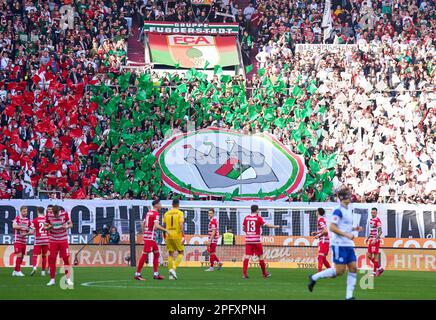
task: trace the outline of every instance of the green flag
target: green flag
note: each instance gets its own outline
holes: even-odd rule
[[[275,112],[274,108],[267,108],[264,112],[264,119],[269,122],[273,121],[275,118]]]
[[[126,192],[127,193],[131,186],[130,182],[127,180],[126,180],[121,184],[120,191],[121,192],[119,192],[121,196],[124,196]]]
[[[145,173],[141,170],[138,168],[135,171],[134,177],[134,181],[140,181],[144,179],[145,175]]]
[[[285,127],[286,123],[286,119],[285,119],[281,117],[279,118],[278,118],[274,121],[274,125],[282,129],[283,128]]]
[[[124,74],[122,74],[118,76],[117,81],[120,87],[121,91],[125,91],[128,88],[131,74],[131,72],[127,72]]]
[[[187,87],[185,83],[181,83],[183,84],[178,85],[176,89],[178,92],[182,93],[186,93],[187,91]]]
[[[293,90],[292,91],[292,95],[296,98],[298,99],[299,98],[303,95],[303,92],[299,86],[294,86]]]
[[[318,163],[319,162],[317,162],[312,159],[309,160],[309,165],[310,171],[311,173],[316,174],[320,171],[320,167]]]
[[[297,149],[302,155],[303,153],[303,155],[307,153],[307,149],[306,148],[302,142],[301,142],[297,145]]]
[[[141,90],[137,93],[136,98],[137,101],[142,101],[147,99],[147,95],[145,91]]]
[[[220,82],[227,83],[231,80],[231,76],[229,75],[222,75],[220,79],[222,81]]]
[[[219,65],[215,65],[214,68],[214,75],[221,75],[223,72],[223,70],[221,66]]]
[[[253,69],[253,65],[251,64],[247,66],[246,66],[245,70],[246,74],[249,74]]]
[[[311,94],[313,95],[316,91],[318,89],[315,84],[313,84],[313,83],[308,86],[310,87],[307,87],[307,91]]]

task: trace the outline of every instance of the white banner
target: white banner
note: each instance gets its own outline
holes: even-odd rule
[[[234,131],[211,127],[193,132],[176,134],[164,141],[160,147],[154,151],[157,161],[157,165],[160,169],[164,183],[173,190],[191,197],[195,196],[204,197],[212,196],[225,198],[230,195],[232,200],[250,200],[263,199],[268,200],[287,199],[287,195],[297,192],[304,184],[306,173],[303,157],[294,153],[273,136],[265,133],[249,135]]]
[[[338,52],[343,53],[348,51],[352,51],[357,49],[357,45],[355,44],[296,44],[296,52],[304,52],[309,51],[317,53],[330,52]]]
[[[260,201],[246,202],[192,201],[181,201],[180,209],[185,213],[185,234],[190,235],[203,235],[208,233],[208,208],[215,208],[221,234],[230,227],[237,236],[242,234],[242,222],[244,218],[250,211],[250,205],[254,203],[259,205],[261,214],[267,222],[281,226],[278,230],[266,228],[263,233],[264,236],[309,236],[311,232],[316,230],[316,208],[324,207],[329,215],[337,203],[295,203]],[[66,200],[62,201],[42,200],[1,200],[0,205],[0,244],[10,244],[13,240],[12,224],[21,206],[28,206],[30,218],[35,217],[37,206],[46,207],[50,204],[57,204],[63,206],[69,213],[74,226],[70,232],[70,243],[85,243],[95,229],[100,234],[104,225],[110,226],[118,219],[126,221],[125,225],[128,229],[128,221],[130,214],[134,215],[135,220],[139,221],[143,219],[145,213],[149,210],[151,202],[143,200]],[[377,207],[382,222],[383,236],[387,238],[407,238],[436,239],[436,205],[382,204],[359,203],[352,205],[355,223],[365,228],[358,236],[363,237],[368,235],[371,207]],[[161,214],[171,207],[171,201],[162,201],[163,209]]]

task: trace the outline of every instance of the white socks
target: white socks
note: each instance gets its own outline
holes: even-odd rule
[[[333,267],[326,269],[313,275],[312,278],[315,282],[316,281],[323,278],[331,278],[336,276],[336,269]]]
[[[353,297],[353,294],[355,287],[357,279],[356,273],[354,273],[348,272],[347,279],[346,298],[347,299],[349,299]]]

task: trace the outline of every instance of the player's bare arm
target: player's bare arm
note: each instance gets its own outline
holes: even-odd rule
[[[277,229],[281,227],[276,225],[270,224],[266,224],[263,226],[270,228]]]
[[[315,231],[311,233],[313,234],[311,235],[315,236],[316,239],[320,239],[319,238],[328,234],[328,231],[326,227],[320,232]]]
[[[22,226],[21,226],[15,222],[13,222],[13,229],[20,230],[24,230]]]
[[[338,228],[337,224],[333,223],[331,223],[330,226],[330,231],[340,236],[343,236],[351,240],[355,239],[354,238],[354,235],[351,233],[347,233],[342,231]],[[354,231],[354,228],[353,229]]]
[[[68,221],[64,224],[64,228],[67,229],[71,229],[73,226],[73,224],[71,220]]]
[[[211,241],[215,238],[216,232],[216,228],[213,228],[210,236],[208,240],[209,241],[207,241],[203,244],[207,245],[211,243],[213,242]]]
[[[160,225],[158,221],[155,221],[154,225],[157,230],[160,230],[166,233],[170,232],[162,226]],[[144,226],[143,227],[144,229]]]

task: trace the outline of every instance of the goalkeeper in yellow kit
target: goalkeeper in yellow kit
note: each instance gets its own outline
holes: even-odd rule
[[[168,211],[164,214],[163,223],[165,227],[168,231],[165,235],[166,246],[169,253],[168,259],[169,277],[170,280],[177,280],[176,271],[183,258],[184,248],[183,242],[184,240],[184,216],[183,212],[179,210],[179,199],[173,199],[172,204],[172,209]],[[174,261],[174,254],[176,250],[179,254],[177,256]]]

